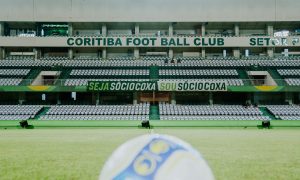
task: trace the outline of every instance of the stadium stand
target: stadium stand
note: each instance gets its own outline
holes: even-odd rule
[[[139,69],[101,69],[103,70],[97,69],[75,69],[77,70],[72,70],[70,74],[72,76],[112,76],[116,77],[121,76],[133,76],[134,79],[134,76],[149,76],[149,70]]]
[[[30,69],[0,69],[0,76],[26,76],[30,71]]]
[[[276,118],[279,118],[283,120],[299,120],[300,116],[300,106],[298,105],[270,105],[266,106],[270,112],[272,112],[274,114]]]
[[[292,86],[296,86],[300,85],[300,76],[299,72],[300,74],[300,69],[277,69],[277,71],[283,78],[288,85]]]
[[[27,120],[31,118],[34,118],[37,113],[44,107],[40,105],[0,105],[0,116],[1,120]]]
[[[88,81],[149,81],[149,79],[67,79],[64,84],[66,86],[82,86],[87,85]]]
[[[256,107],[244,107],[240,105],[183,105],[176,105],[161,103],[159,105],[160,116],[161,120],[270,120],[268,116],[263,116],[262,112]]]
[[[22,80],[23,79],[8,78],[1,78],[0,81],[0,85],[3,86],[15,86],[20,84]]]
[[[8,56],[4,59],[7,60],[34,60],[34,57],[32,56]]]
[[[149,115],[150,103],[142,103],[144,104],[130,105],[100,105],[96,106],[86,105],[67,105],[55,106],[51,106],[48,112],[44,115],[40,117],[40,120],[149,120]]]
[[[39,118],[41,119],[38,120],[129,120],[140,121],[149,120],[149,116],[143,115],[91,115],[87,116],[83,115],[45,115]]]

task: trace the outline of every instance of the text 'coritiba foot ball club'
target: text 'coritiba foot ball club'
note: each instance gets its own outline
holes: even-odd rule
[[[153,180],[213,180],[214,177],[210,168],[199,152],[194,149],[191,145],[175,137],[167,135],[150,134],[148,135],[143,135],[128,141],[123,144],[114,151],[105,164],[100,175],[100,180]]]

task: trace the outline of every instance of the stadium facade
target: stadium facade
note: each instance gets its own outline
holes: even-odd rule
[[[298,12],[300,1],[292,0],[189,0],[185,1],[173,0],[135,0],[8,0],[2,0],[0,8],[0,58],[1,74],[0,89],[2,108],[21,108],[17,104],[28,107],[31,114],[25,117],[18,117],[24,114],[13,114],[2,113],[2,119],[81,119],[80,115],[89,115],[88,120],[121,118],[128,115],[127,119],[186,119],[190,120],[207,119],[235,119],[239,120],[298,119],[298,105],[300,98],[300,17]],[[39,105],[32,107],[27,104]],[[241,105],[250,106],[246,108]]]

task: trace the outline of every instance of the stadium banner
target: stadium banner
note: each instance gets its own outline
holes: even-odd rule
[[[216,47],[239,46],[257,47],[290,46],[295,46],[300,45],[299,37],[71,37],[67,39],[67,46],[86,46],[109,47]]]
[[[82,92],[93,91],[93,87],[96,85],[89,84],[91,85],[91,90],[88,89],[88,83],[87,85],[77,86],[32,86],[34,85],[28,86],[0,86],[0,92],[22,92],[20,93],[27,92]],[[226,85],[227,91],[230,92],[300,92],[300,86],[234,86]],[[153,89],[157,89],[155,91],[159,89],[166,91],[172,91],[167,89],[168,88],[173,88],[171,84],[167,85],[165,81],[160,81],[164,83],[164,85],[161,84],[162,87],[159,87],[158,82],[154,81],[145,81],[155,84],[156,88],[153,88],[149,91],[153,91]],[[195,90],[189,90],[189,88],[188,87],[187,91],[197,91]],[[217,85],[219,90],[220,85]],[[95,88],[99,90],[96,91],[100,91],[99,88]],[[174,83],[173,81],[169,83]],[[179,91],[183,91],[181,90],[176,90]],[[146,89],[145,84],[144,87]],[[94,81],[97,82],[99,81]]]
[[[153,81],[89,81],[87,85],[87,91],[156,91],[157,89],[157,82]]]
[[[190,36],[183,36],[161,37],[158,36],[154,37],[129,36],[115,37],[106,37],[102,36],[92,37],[27,37],[20,37],[0,36],[0,46],[3,47],[15,47],[13,46],[24,47],[30,46],[37,47],[300,47],[300,36],[276,37],[266,36],[262,36],[220,37],[212,37]]]
[[[167,81],[89,81],[87,85],[87,91],[227,91],[227,82],[222,80],[218,80],[184,81],[174,81],[171,80]]]
[[[223,80],[203,80],[179,81],[174,81],[170,80],[168,81],[158,81],[158,91],[227,91],[227,81]]]

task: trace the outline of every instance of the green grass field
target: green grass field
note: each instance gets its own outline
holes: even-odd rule
[[[31,130],[15,129],[0,130],[0,180],[13,179],[91,179],[97,179],[100,171],[105,161],[115,148],[132,137],[151,132],[145,129],[128,128],[124,129],[118,128],[74,128],[72,129],[35,129]],[[243,128],[160,128],[152,130],[156,133],[168,134],[177,136],[188,142],[201,152],[210,165],[217,179],[239,180],[244,179],[261,179],[265,180],[270,179],[280,179],[285,180],[300,179],[300,128],[294,128],[259,129],[253,128],[241,129]]]

